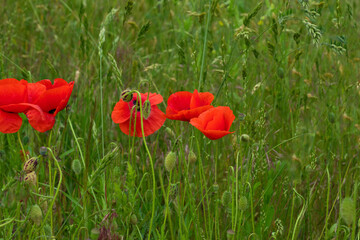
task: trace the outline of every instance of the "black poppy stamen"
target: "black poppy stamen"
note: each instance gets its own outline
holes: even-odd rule
[[[56,110],[57,109],[53,109],[48,112],[50,114],[54,114],[54,113]]]

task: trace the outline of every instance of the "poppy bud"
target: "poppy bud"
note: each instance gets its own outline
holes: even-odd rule
[[[235,234],[235,232],[231,229],[230,228],[227,232],[227,239],[233,239],[233,238]]]
[[[81,173],[82,167],[80,161],[77,159],[76,159],[72,161],[72,163],[71,167],[75,174],[78,175]]]
[[[195,163],[197,159],[197,157],[195,153],[191,150],[190,149],[188,156],[188,161],[192,163]]]
[[[41,223],[42,219],[42,212],[40,207],[36,204],[32,206],[30,210],[30,218],[38,227]]]
[[[239,208],[241,211],[245,211],[246,210],[248,206],[248,202],[246,197],[245,196],[241,196],[239,200]]]
[[[100,234],[100,230],[98,228],[94,228],[91,230],[90,237],[91,235],[91,239],[98,239]]]
[[[31,172],[26,174],[25,178],[24,180],[26,184],[27,182],[27,184],[35,186],[37,182],[37,177],[35,172],[33,171]]]
[[[151,202],[152,200],[152,191],[153,190],[149,189],[145,192],[145,199],[147,202]]]
[[[343,199],[340,206],[340,215],[341,217],[345,222],[349,227],[353,222],[354,218],[354,215],[356,212],[355,204],[352,198],[348,197],[347,197]]]
[[[222,205],[225,207],[229,207],[232,201],[232,197],[231,192],[227,190],[228,191],[226,191],[222,194],[221,201]]]
[[[23,169],[26,173],[29,173],[35,171],[36,167],[38,163],[36,158],[32,157],[34,158],[31,158],[25,162]]]
[[[41,156],[46,156],[47,152],[47,148],[45,146],[41,146],[43,147],[40,147],[39,151]]]
[[[46,236],[52,236],[52,231],[50,225],[46,224],[44,227],[44,231]]]
[[[245,134],[242,134],[240,137],[241,141],[244,142],[248,142],[250,139],[249,135]]]
[[[130,90],[124,90],[121,94],[121,99],[126,102],[130,102],[132,100],[133,96],[132,91]]]
[[[134,225],[136,225],[138,221],[137,216],[134,214],[132,214],[130,218],[130,222]]]
[[[219,185],[216,183],[214,183],[212,187],[215,194],[216,193],[217,193],[219,189]]]
[[[176,162],[176,154],[174,152],[170,151],[167,155],[165,159],[165,166],[166,170],[170,172],[175,166]]]
[[[150,115],[151,109],[151,104],[149,100],[145,100],[144,104],[143,105],[143,116],[146,120]]]

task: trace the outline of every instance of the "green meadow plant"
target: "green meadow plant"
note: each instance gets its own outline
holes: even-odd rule
[[[0,1],[0,170],[0,239],[350,239],[359,239],[359,203],[360,101],[359,74],[360,66],[359,17],[360,11],[357,1],[280,1],[162,0],[90,1],[86,0],[64,1]],[[48,97],[54,88],[59,95]]]

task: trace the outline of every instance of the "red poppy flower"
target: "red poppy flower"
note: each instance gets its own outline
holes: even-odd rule
[[[137,102],[138,96],[135,94],[130,102],[126,102],[121,99],[115,106],[111,116],[114,123],[118,123],[122,132],[126,134],[131,136],[142,137],[141,123],[140,116],[141,118],[140,111],[137,106]],[[148,99],[148,93],[142,94],[141,92],[141,100],[144,107],[145,100],[149,99],[150,105],[150,113],[147,118],[143,118],[143,122],[144,132],[145,136],[151,135],[159,129],[164,123],[166,119],[165,114],[156,106],[164,100],[161,95],[154,93],[150,93]],[[130,128],[130,123],[131,125],[131,131]],[[135,129],[133,128],[135,124]],[[134,122],[136,119],[136,123]]]
[[[190,120],[190,124],[197,128],[199,130],[207,137],[212,140],[215,140],[223,137],[228,134],[233,133],[229,131],[232,123],[234,121],[235,117],[232,111],[229,107],[215,107],[204,112],[200,114],[198,118],[194,118]]]
[[[194,90],[194,94],[186,91],[177,92],[171,95],[168,99],[166,113],[166,117],[170,119],[184,121],[190,121],[190,119],[197,117],[203,112],[214,107],[210,105],[214,98],[213,94],[206,92],[200,93],[196,90]]]
[[[0,132],[5,133],[13,133],[17,132],[20,128],[22,124],[22,118],[17,114],[28,110],[31,108],[36,110],[33,111],[37,111],[41,110],[36,106],[28,103],[28,85],[27,81],[21,79],[21,81],[11,78],[0,80]]]
[[[31,126],[37,131],[44,132],[50,130],[53,126],[55,122],[55,117],[59,111],[63,110],[66,106],[71,95],[73,88],[74,82],[67,83],[65,80],[59,78],[54,80],[54,84],[52,84],[50,80],[43,80],[36,83],[29,83],[29,94],[28,96],[30,104],[31,103],[38,106],[43,112],[36,111],[35,109],[31,109],[25,113],[27,117]]]

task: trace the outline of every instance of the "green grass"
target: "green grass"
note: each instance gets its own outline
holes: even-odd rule
[[[42,0],[12,1],[0,0],[0,79],[9,78],[26,79],[31,82],[60,77],[75,84],[68,108],[57,115],[55,127],[47,133],[35,132],[25,119],[19,135],[24,148],[31,156],[40,158],[36,173],[38,180],[37,187],[31,188],[21,181],[23,163],[17,134],[0,134],[0,239],[79,239],[98,239],[97,229],[102,231],[100,239],[169,239],[354,239],[360,238],[358,202],[360,135],[360,90],[359,86],[360,54],[359,6],[356,1],[265,1],[260,5],[258,1],[182,0],[161,0],[117,1],[46,1]],[[165,100],[159,107],[165,112],[167,97],[174,92],[200,89],[216,95],[214,106],[230,106],[237,118],[230,129],[236,133],[215,141],[210,141],[188,123],[168,120],[160,130],[145,139],[149,154],[142,138],[128,138],[111,119],[111,111],[125,88],[161,93]],[[171,172],[165,171],[164,158],[171,150],[177,154],[177,164]],[[30,219],[30,208],[36,204],[42,209],[41,224],[37,225]],[[73,161],[80,161],[82,170],[77,176],[72,169]],[[49,148],[46,157],[40,156],[39,149],[43,146]],[[188,161],[189,151],[196,153],[196,161]],[[250,141],[241,141],[242,133],[250,136]]]

